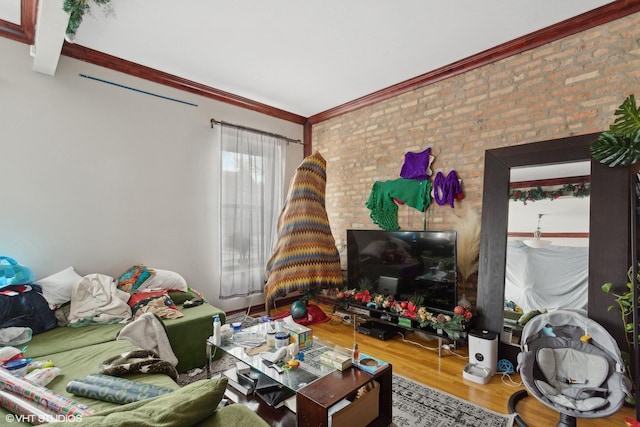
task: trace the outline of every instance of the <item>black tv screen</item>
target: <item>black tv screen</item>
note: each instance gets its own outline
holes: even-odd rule
[[[365,230],[349,229],[347,233],[347,269],[348,285],[350,289],[360,289],[367,288],[376,293],[395,296],[397,300],[414,300],[418,297],[422,297],[422,304],[429,310],[444,312],[451,312],[457,303],[457,284],[456,243],[457,235],[455,231],[405,231]]]

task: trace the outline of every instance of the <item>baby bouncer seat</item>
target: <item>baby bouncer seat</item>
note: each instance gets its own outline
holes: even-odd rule
[[[618,411],[624,402],[624,397],[630,394],[631,382],[625,375],[625,368],[618,345],[611,335],[598,323],[576,312],[568,310],[556,310],[533,317],[522,330],[521,350],[518,356],[518,369],[523,383],[529,393],[541,402],[561,415],[557,427],[576,426],[576,418],[597,418],[606,417]],[[527,391],[522,390],[513,394],[509,403],[509,409],[513,414],[518,401],[527,396]],[[527,426],[518,416],[515,420],[519,426]]]

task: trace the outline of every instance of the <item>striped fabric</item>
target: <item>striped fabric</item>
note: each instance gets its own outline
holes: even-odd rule
[[[326,161],[318,152],[304,159],[295,172],[286,201],[277,223],[278,238],[274,252],[266,267],[268,280],[265,287],[267,311],[272,306],[275,299],[293,291],[305,291],[312,288],[342,287],[343,282],[339,254],[330,227],[325,207]]]

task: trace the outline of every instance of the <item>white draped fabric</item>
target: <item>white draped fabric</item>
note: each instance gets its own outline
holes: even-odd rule
[[[283,139],[230,126],[221,125],[221,151],[220,155],[222,172],[219,189],[221,213],[220,220],[220,299],[244,296],[263,292],[265,281],[265,266],[273,250],[277,236],[276,229],[277,219],[283,204],[285,158],[287,142]]]
[[[520,241],[516,241],[508,243],[505,282],[505,300],[514,302],[522,308],[524,312],[537,309],[545,309],[550,310],[560,308],[587,310],[589,264],[588,247],[579,247],[551,246],[536,249],[529,247]]]

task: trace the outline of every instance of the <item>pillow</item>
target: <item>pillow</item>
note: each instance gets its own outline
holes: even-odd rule
[[[118,283],[118,288],[124,291],[129,292],[134,292],[147,280],[155,273],[155,270],[149,269],[143,265],[135,265],[128,270],[119,277],[117,281]]]
[[[228,381],[224,377],[216,380],[200,380],[155,398],[147,399],[111,408],[94,415],[82,417],[81,426],[86,427],[126,427],[134,425],[138,427],[180,427],[193,425],[213,415],[224,394]],[[68,421],[54,424],[58,426],[66,424],[73,425],[79,425],[73,418]]]
[[[158,269],[152,269],[156,272],[152,277],[144,282],[138,289],[139,290],[145,289],[146,290],[162,290],[160,289],[187,291],[188,287],[186,280],[179,274],[173,271]]]
[[[34,284],[39,285],[42,290],[42,294],[52,310],[55,310],[64,304],[70,301],[73,288],[82,278],[75,270],[74,267],[69,267],[59,272],[36,281]]]
[[[519,324],[524,326],[527,322],[536,316],[540,314],[546,313],[548,311],[545,309],[540,309],[538,310],[533,310],[529,311],[521,316],[518,321]]]

